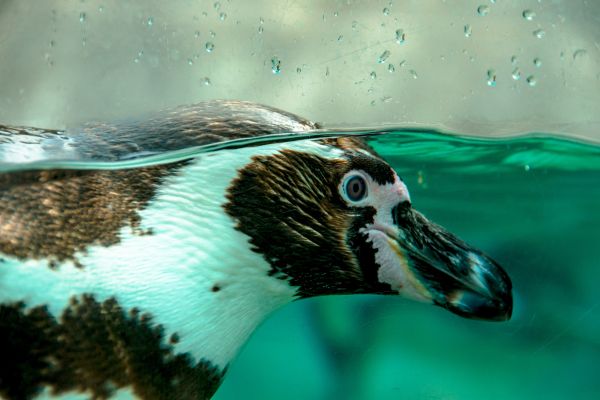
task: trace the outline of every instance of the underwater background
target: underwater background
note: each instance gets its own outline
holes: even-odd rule
[[[392,133],[368,138],[371,145],[394,167],[408,185],[414,206],[427,216],[499,261],[513,279],[515,302],[513,318],[504,324],[463,320],[443,310],[397,298],[370,296],[327,297],[297,302],[278,311],[261,326],[232,365],[215,399],[584,399],[600,397],[600,293],[600,2],[589,0],[463,0],[307,1],[178,0],[174,1],[66,0],[0,0],[0,123],[62,129],[88,121],[122,119],[168,107],[219,98],[249,100],[275,106],[332,127],[388,128]]]
[[[600,146],[537,134],[513,139],[494,140],[451,137],[431,132],[397,132],[369,139],[369,143],[395,168],[410,188],[412,203],[432,220],[443,225],[477,247],[484,249],[505,267],[513,282],[515,302],[513,316],[509,322],[493,323],[462,319],[441,309],[393,297],[369,296],[328,297],[298,302],[279,311],[260,328],[230,370],[215,399],[330,399],[535,399],[596,398],[600,392],[598,369],[600,358],[600,295],[597,288],[600,277]]]

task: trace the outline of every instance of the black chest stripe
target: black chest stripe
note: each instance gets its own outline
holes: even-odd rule
[[[89,393],[93,398],[109,398],[117,389],[128,387],[139,397],[145,399],[209,399],[217,389],[225,372],[218,369],[205,359],[194,364],[189,354],[175,354],[172,345],[167,343],[162,327],[154,323],[151,315],[140,313],[138,309],[123,310],[114,298],[98,303],[91,294],[73,299],[58,321],[43,306],[26,310],[24,303],[0,304],[0,397],[10,399],[27,399],[32,398],[46,388],[56,395],[73,391]],[[175,344],[180,338],[175,333],[167,341]]]

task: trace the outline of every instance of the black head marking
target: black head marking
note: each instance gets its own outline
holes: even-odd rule
[[[291,284],[299,287],[298,292],[301,297],[338,293],[368,293],[385,291],[376,285],[376,268],[373,251],[369,252],[366,248],[371,246],[359,232],[360,227],[373,219],[374,209],[349,206],[342,198],[338,190],[339,183],[344,174],[357,166],[369,173],[375,173],[381,180],[389,178],[377,164],[377,159],[369,162],[366,155],[343,159],[328,159],[308,153],[285,150],[274,155],[254,157],[252,162],[239,172],[238,177],[228,190],[226,212],[237,221],[237,229],[249,236],[253,250],[262,254],[272,267],[271,275],[278,277],[283,276],[289,279]],[[364,246],[363,252],[352,246]]]
[[[373,222],[376,211],[371,207],[366,207],[361,210],[359,215],[353,221],[348,232],[348,244],[353,249],[363,275],[364,284],[368,289],[368,293],[385,294],[389,294],[394,293],[389,284],[379,282],[378,275],[378,266],[375,261],[375,255],[376,251],[368,241],[365,234],[360,232],[360,229],[368,224]]]
[[[390,166],[380,160],[373,157],[362,154],[358,154],[351,158],[350,165],[352,169],[363,170],[371,176],[374,181],[381,185],[390,184],[394,183],[395,179],[394,173]]]

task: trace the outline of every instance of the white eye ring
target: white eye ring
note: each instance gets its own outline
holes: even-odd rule
[[[367,197],[368,193],[368,187],[367,182],[363,176],[356,174],[357,175],[352,175],[345,179],[343,185],[343,189],[346,196],[351,202],[359,202]]]

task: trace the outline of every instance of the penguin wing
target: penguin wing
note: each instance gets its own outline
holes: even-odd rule
[[[213,100],[192,105],[182,106],[153,113],[144,117],[107,123],[103,122],[88,123],[78,128],[62,130],[46,129],[0,125],[0,170],[5,170],[18,163],[22,169],[24,163],[65,162],[93,161],[100,162],[114,162],[138,159],[184,149],[238,139],[252,138],[275,134],[308,132],[319,128],[317,124],[287,112],[271,107],[248,102],[229,100]]]

